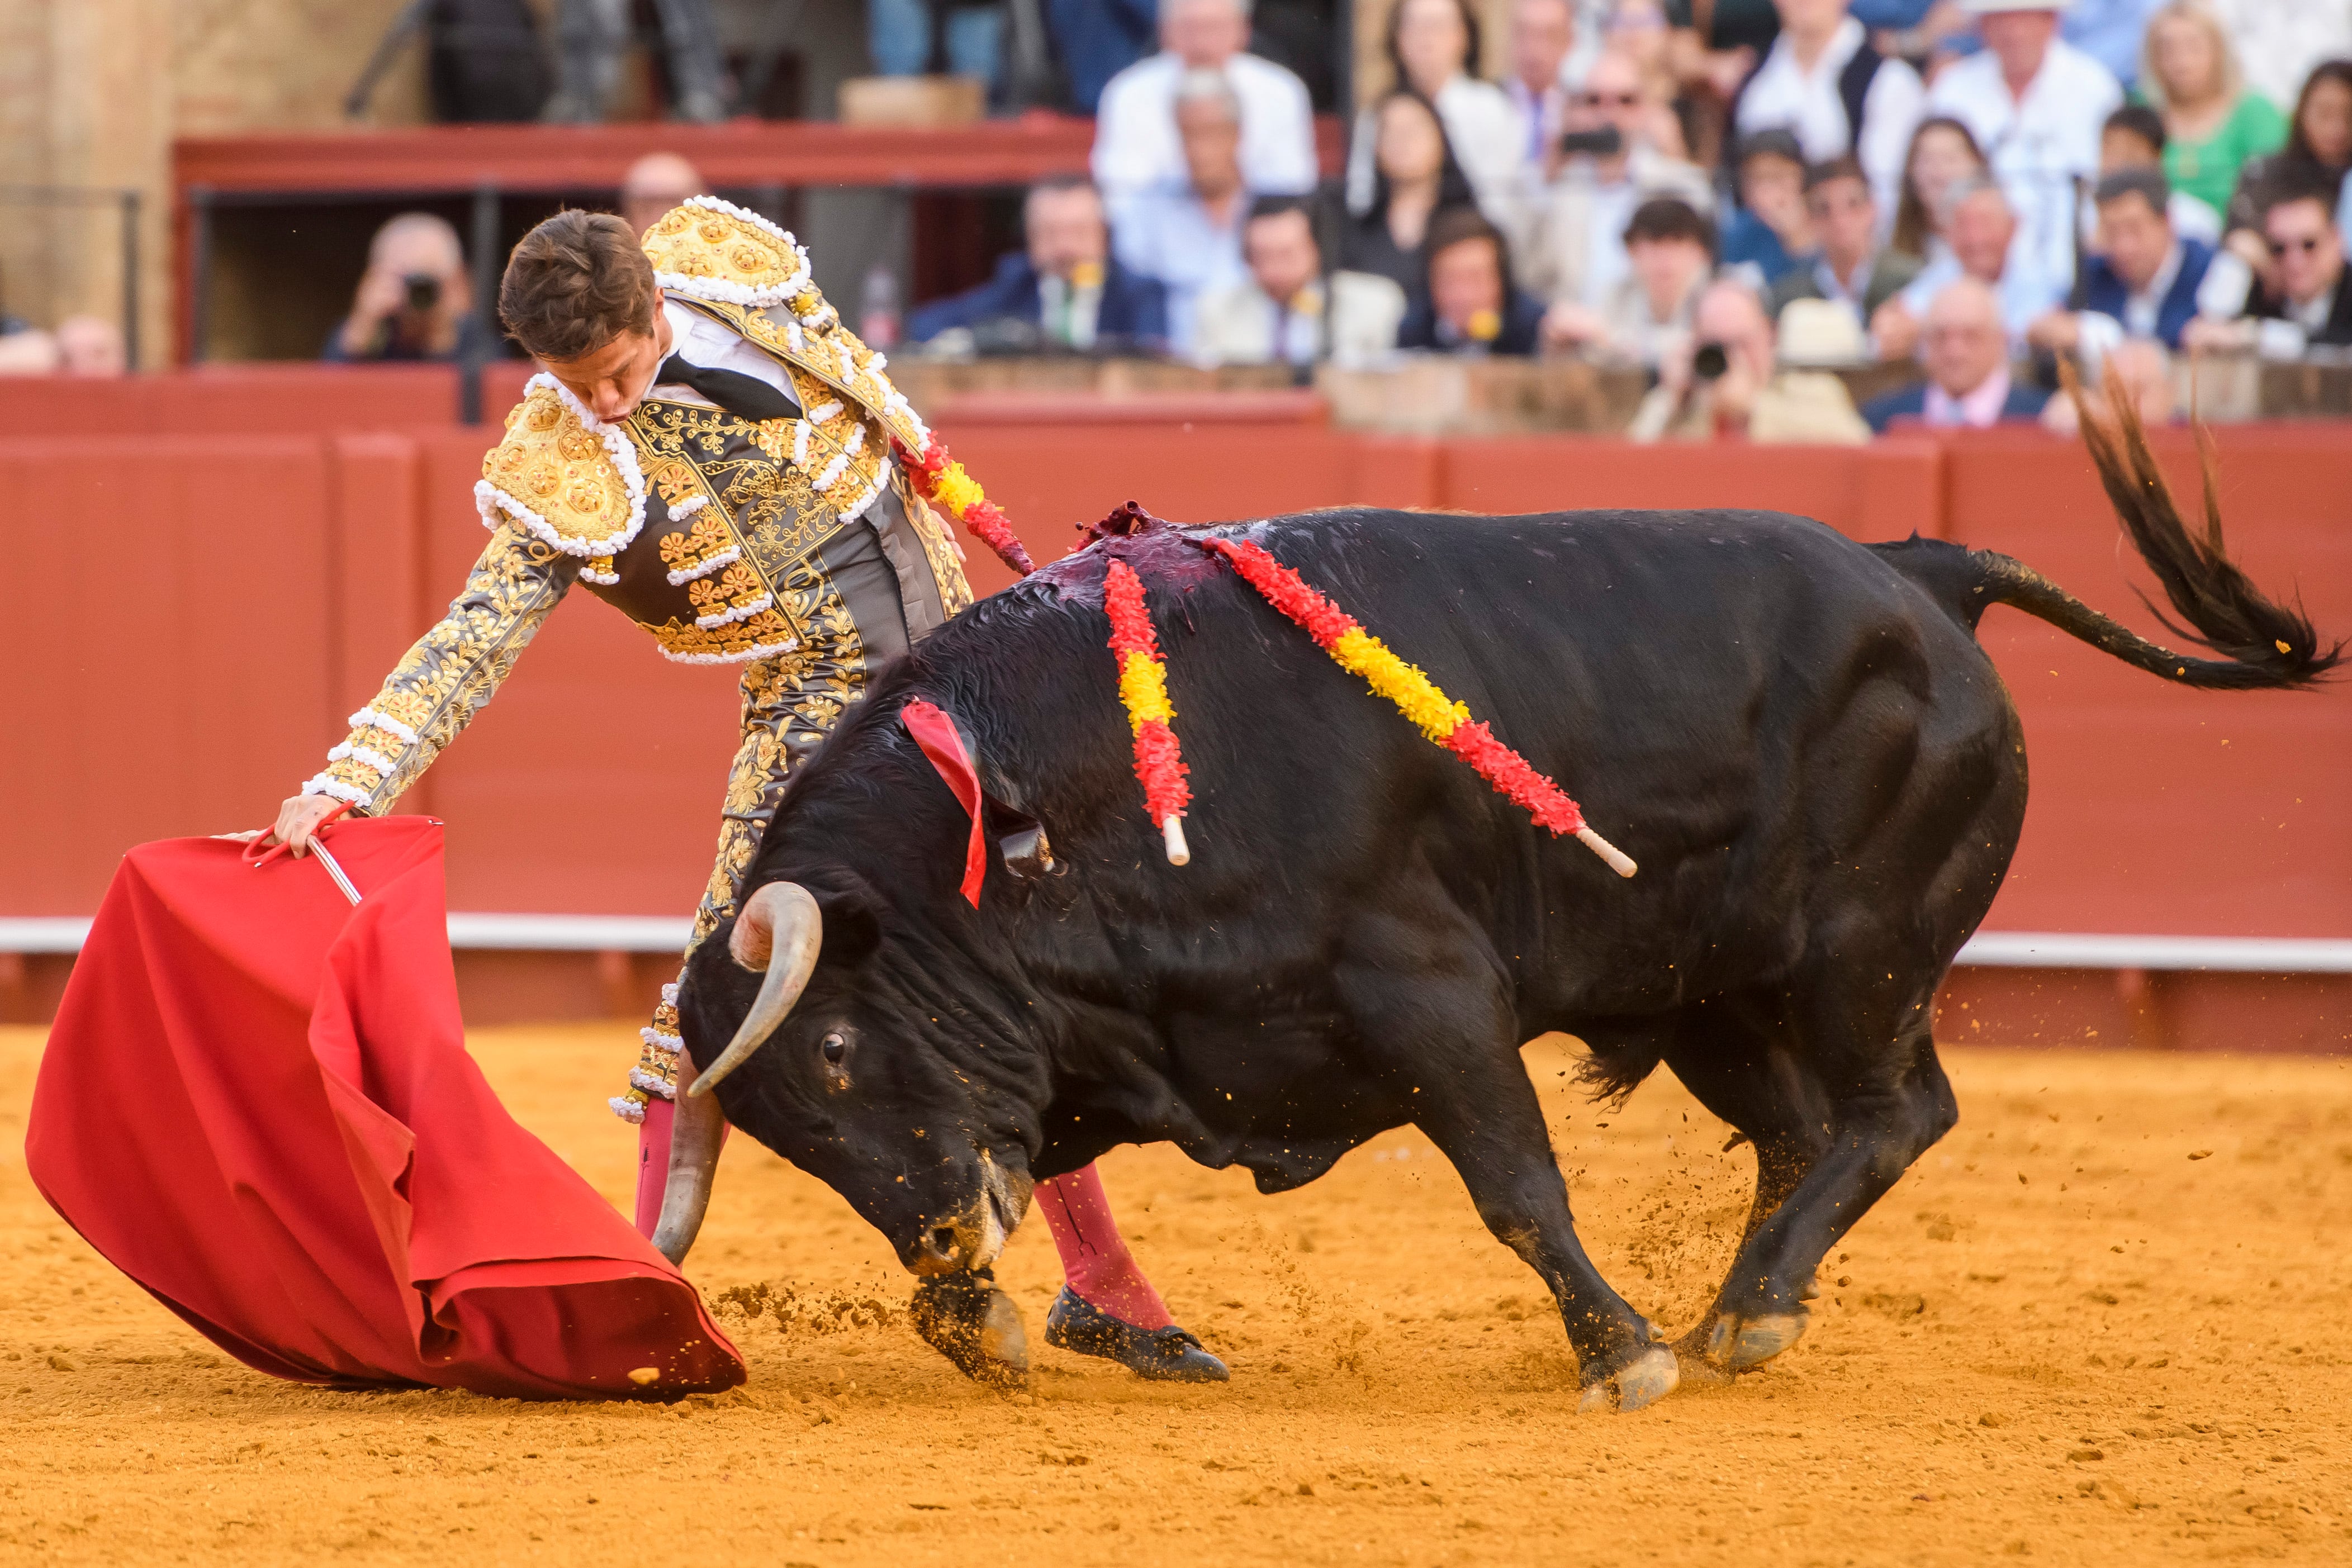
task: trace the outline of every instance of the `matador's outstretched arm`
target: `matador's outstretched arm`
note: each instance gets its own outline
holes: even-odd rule
[[[577,576],[582,559],[558,551],[510,523],[499,525],[446,616],[404,654],[370,705],[352,716],[352,734],[329,753],[329,767],[306,783],[302,791],[350,802],[359,812],[385,813],[488,701]]]

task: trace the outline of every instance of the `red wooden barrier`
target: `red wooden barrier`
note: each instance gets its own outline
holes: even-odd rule
[[[2279,694],[2203,693],[2174,686],[2122,664],[2015,611],[1994,609],[1979,629],[2023,716],[2033,771],[2032,801],[2018,860],[1988,923],[1992,928],[2294,936],[2352,935],[2352,710],[2340,692]],[[2084,450],[2032,434],[1992,434],[1954,443],[1948,451],[1951,538],[2019,557],[2094,606],[2167,645],[2181,646],[2131,591],[2134,583],[2162,599],[2119,532]],[[2338,430],[2322,427],[2229,429],[2221,437],[2222,510],[2232,549],[2260,586],[2284,594],[2299,587],[2322,632],[2352,632],[2352,457]],[[2159,437],[2177,493],[2198,519],[2195,453],[2185,433]]]
[[[458,416],[457,370],[446,364],[354,367],[308,364],[210,366],[113,380],[55,377],[0,377],[0,430],[10,440],[44,436],[100,436],[127,434],[252,434],[297,435],[448,425]]]
[[[0,917],[88,914],[128,843],[257,824],[310,771],[394,660],[457,591],[483,538],[469,491],[497,423],[469,429],[422,418],[436,372],[305,371],[101,382],[0,383],[0,406],[40,425],[37,384],[91,435],[0,441],[0,546],[12,564],[0,648],[13,676],[0,685]],[[2165,637],[2129,591],[2146,574],[2128,555],[2080,447],[2029,433],[1852,449],[1642,448],[1588,439],[1432,442],[1333,432],[1296,401],[1164,423],[1164,408],[1076,411],[996,400],[944,411],[941,432],[1045,560],[1068,549],[1074,528],[1130,497],[1178,521],[1224,519],[1347,503],[1515,510],[1571,506],[1738,505],[1797,509],[1863,538],[1927,532],[2016,554],[2098,608]],[[2023,712],[2034,768],[2033,803],[2017,867],[1988,925],[1994,929],[2329,937],[2352,936],[2352,710],[2340,693],[2253,695],[2185,692],[2115,663],[2010,610],[1993,611],[1982,633]],[[409,802],[451,821],[453,906],[519,913],[688,914],[703,885],[737,709],[731,671],[669,664],[618,615],[583,594],[559,609],[506,689]],[[2302,589],[2323,631],[2352,632],[2352,455],[2334,426],[2224,431],[2221,496],[2233,547],[2263,586]],[[2310,986],[2162,983],[2126,994],[2110,977],[2019,977],[2008,986],[2006,1019],[2056,1018],[2058,1036],[2144,1032],[2178,1039],[2266,1004],[2284,1009],[2281,1041],[2326,1044],[2343,1030]],[[405,434],[170,434],[240,418],[317,433],[341,430],[373,407]],[[2184,437],[2164,437],[2164,452],[2193,507],[2193,456]],[[1962,988],[1986,1017],[2000,985],[1973,970]],[[984,592],[1005,576],[974,546],[971,574]]]

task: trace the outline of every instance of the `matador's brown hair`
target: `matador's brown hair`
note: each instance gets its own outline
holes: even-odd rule
[[[570,361],[601,349],[623,331],[651,333],[658,291],[651,265],[630,225],[615,215],[568,209],[539,224],[516,246],[507,265],[499,293],[499,314],[509,333],[529,353],[542,361]]]

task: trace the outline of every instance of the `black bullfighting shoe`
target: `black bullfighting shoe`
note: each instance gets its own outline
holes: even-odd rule
[[[919,1280],[909,1306],[911,1322],[922,1337],[974,1382],[1004,1392],[1018,1391],[1025,1383],[1029,1361],[1024,1328],[1018,1308],[1010,1296],[996,1286],[990,1270]]]
[[[1104,1312],[1081,1298],[1065,1285],[1048,1312],[1045,1338],[1049,1344],[1078,1354],[1115,1360],[1147,1379],[1188,1382],[1227,1382],[1229,1371],[1222,1361],[1206,1351],[1194,1334],[1174,1324],[1149,1332]]]

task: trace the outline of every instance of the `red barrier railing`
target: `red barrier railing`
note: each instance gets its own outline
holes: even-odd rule
[[[88,914],[124,845],[157,837],[255,825],[310,771],[384,671],[456,591],[482,538],[469,491],[497,423],[466,429],[421,416],[449,388],[444,372],[299,372],[268,370],[109,383],[0,383],[0,410],[41,408],[35,385],[85,434],[0,441],[0,537],[11,565],[10,612],[0,618],[0,729],[12,742],[0,789],[0,916]],[[2034,434],[1892,442],[1867,448],[1640,447],[1586,438],[1430,441],[1359,436],[1303,417],[1234,423],[1002,423],[950,410],[942,434],[1005,507],[1041,561],[1064,553],[1077,525],[1131,497],[1175,520],[1230,519],[1349,503],[1517,511],[1607,504],[1789,507],[1863,537],[1936,534],[2016,554],[2102,610],[2162,637],[2129,586],[2142,580],[2079,446]],[[2339,695],[2211,695],[2179,690],[2103,658],[2011,611],[1994,611],[1981,633],[2022,711],[2034,764],[2033,802],[2016,868],[1989,925],[1993,928],[2327,937],[2352,936],[2352,706]],[[485,910],[687,914],[702,886],[736,716],[730,673],[667,664],[622,617],[584,596],[555,616],[497,703],[430,775],[413,803],[450,820],[452,904]],[[2352,457],[2332,428],[2242,426],[2221,433],[2222,498],[2233,546],[2261,582],[2300,589],[2323,630],[2352,631]],[[2194,456],[2185,434],[2166,434],[2163,451],[2193,507]],[[289,434],[187,436],[244,415]],[[406,433],[357,433],[371,410],[394,410]],[[976,585],[1001,586],[1001,570],[971,551]]]

